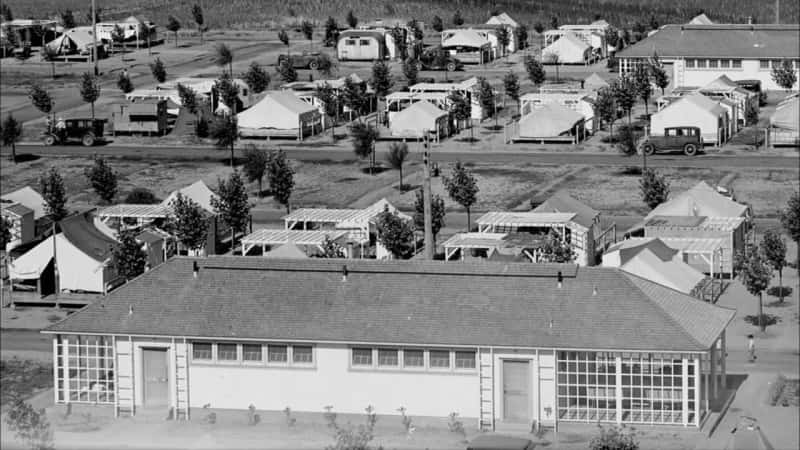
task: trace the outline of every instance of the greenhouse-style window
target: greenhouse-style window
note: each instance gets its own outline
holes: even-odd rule
[[[113,404],[115,392],[114,379],[114,352],[112,338],[104,336],[83,336],[70,335],[57,337],[56,346],[56,381],[57,397],[59,402]]]

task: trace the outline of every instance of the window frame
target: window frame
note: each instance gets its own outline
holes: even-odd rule
[[[241,360],[243,364],[254,365],[264,365],[266,361],[265,354],[265,345],[258,343],[241,343]],[[257,360],[246,359],[245,356],[246,352],[245,348],[249,346],[250,347],[257,347],[259,350],[259,359]]]
[[[225,364],[237,363],[241,361],[240,344],[233,342],[219,342],[215,344],[216,352],[216,360],[218,363]],[[224,359],[220,358],[220,345],[229,346],[233,346],[235,354],[235,359]]]
[[[350,367],[358,369],[367,368],[371,368],[375,367],[375,349],[370,347],[350,347]],[[356,363],[356,351],[368,351],[369,359],[368,363]],[[360,356],[365,356],[368,354],[366,353]]]
[[[313,345],[291,345],[291,366],[311,366],[315,365],[316,361],[315,348]],[[295,359],[297,354],[295,351],[297,347],[309,349],[310,361],[298,361]]]
[[[269,343],[266,345],[267,349],[266,364],[274,366],[288,366],[291,359],[290,350],[291,346],[287,344],[277,343]],[[285,350],[283,354],[285,359],[281,360],[271,360],[271,349],[274,348],[281,348],[281,347]]]
[[[376,349],[377,357],[375,360],[377,367],[383,369],[398,369],[402,367],[402,359],[400,354],[401,352],[400,348],[380,347]],[[394,364],[386,364],[381,361],[382,356],[382,352],[394,352]]]
[[[463,350],[454,350],[453,352],[452,359],[453,369],[457,371],[473,371],[477,370],[478,364],[478,351],[467,350],[461,349]],[[458,363],[459,359],[459,353],[472,353],[472,358],[471,360],[473,365],[470,367],[459,367]]]
[[[410,348],[401,350],[402,356],[402,361],[401,361],[403,369],[416,370],[425,370],[427,369],[425,353],[425,349]],[[421,356],[419,356],[421,364],[419,365],[408,365],[406,361],[407,352],[419,352]]]
[[[430,370],[435,371],[451,371],[453,368],[453,352],[450,350],[433,349],[426,352],[427,354],[427,365]],[[443,353],[446,352],[448,356],[448,367],[439,366],[432,365],[432,353],[437,352]]]
[[[203,341],[196,342],[191,342],[191,358],[192,362],[196,361],[202,363],[212,363],[214,360],[215,346],[215,342]],[[197,358],[195,355],[195,346],[198,344],[205,344],[209,345],[209,358]]]

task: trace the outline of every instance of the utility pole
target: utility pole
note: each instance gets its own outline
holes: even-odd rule
[[[92,33],[93,41],[92,56],[94,67],[94,75],[99,76],[98,60],[97,45],[96,8],[96,0],[92,0],[91,6],[92,24]]]
[[[775,5],[775,23],[778,24],[780,23],[780,0],[776,0]]]
[[[423,163],[423,175],[424,173],[423,188],[424,220],[424,230],[425,260],[433,260],[435,251],[433,238],[432,225],[432,203],[431,190],[430,169],[429,136],[426,129],[424,138]]]

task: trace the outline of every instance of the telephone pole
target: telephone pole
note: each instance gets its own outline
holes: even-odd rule
[[[92,24],[92,35],[93,39],[92,56],[94,66],[94,75],[99,76],[98,60],[97,45],[96,8],[96,0],[92,0],[91,6]]]
[[[425,260],[433,260],[435,251],[432,228],[432,203],[431,190],[430,169],[429,136],[426,129],[424,140],[423,161],[423,172],[424,176],[423,183],[424,229]]]
[[[776,0],[775,5],[775,22],[776,24],[780,24],[780,0]]]

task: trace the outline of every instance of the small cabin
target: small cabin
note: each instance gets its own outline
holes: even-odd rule
[[[116,104],[112,112],[113,124],[113,132],[115,136],[118,133],[123,133],[155,135],[164,135],[167,131],[167,104],[166,100],[156,99],[148,99],[126,103]]]

